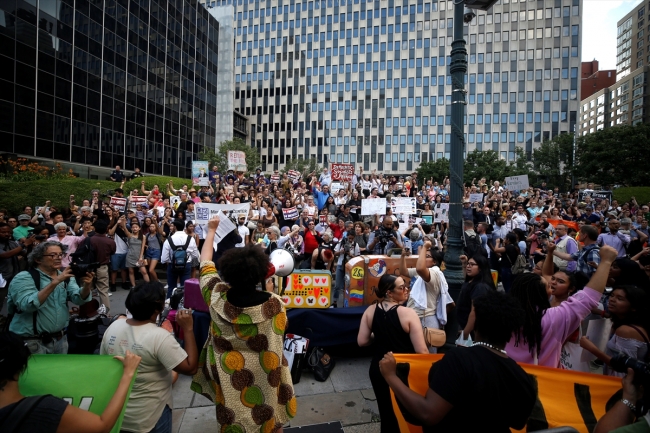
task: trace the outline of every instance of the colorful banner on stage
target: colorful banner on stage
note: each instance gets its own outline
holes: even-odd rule
[[[30,396],[50,394],[65,400],[70,404],[98,415],[102,414],[115,392],[123,374],[123,364],[111,356],[101,355],[32,355],[29,360],[28,367],[25,373],[20,377],[19,384],[21,393],[26,396]],[[116,433],[120,431],[126,403],[111,433]]]
[[[525,364],[520,364],[525,371],[535,378],[538,388],[538,400],[528,421],[528,428],[536,430],[554,428],[562,426],[570,426],[583,433],[592,432],[597,421],[606,413],[606,408],[619,400],[614,396],[621,388],[621,379],[613,377]],[[395,354],[397,363],[410,363],[408,379],[409,387],[418,394],[425,395],[428,388],[428,373],[432,364],[441,359],[443,355],[425,355]],[[406,423],[396,403],[394,395],[391,391],[393,405],[402,433],[421,433],[423,428]]]

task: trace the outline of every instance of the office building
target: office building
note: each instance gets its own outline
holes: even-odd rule
[[[585,135],[606,128],[622,125],[635,125],[642,122],[646,124],[650,122],[649,96],[647,87],[650,77],[650,66],[645,66],[627,74],[613,85],[602,90],[581,101],[579,128],[579,135]]]
[[[581,89],[580,96],[583,100],[589,97],[595,93],[605,88],[613,85],[616,81],[616,70],[599,70],[599,63],[596,59],[590,62],[582,62],[581,67]]]
[[[449,69],[453,27],[453,1],[351,0],[280,0],[274,1],[216,0],[206,2],[209,7],[233,6],[235,37],[235,108],[249,119],[251,144],[260,150],[265,169],[281,168],[289,159],[316,157],[319,163],[349,162],[370,170],[398,173],[414,170],[422,162],[449,156],[451,136],[451,80]],[[477,11],[478,16],[465,28],[468,53],[466,137],[466,151],[494,149],[504,159],[513,160],[515,147],[519,146],[529,153],[543,141],[573,129],[579,104],[581,17],[582,0],[517,1],[502,0],[487,12]]]
[[[650,23],[650,2],[644,0],[639,4],[617,23],[617,76],[621,78],[627,75],[632,71],[642,67],[650,62],[650,51],[646,48],[650,43],[650,25],[646,27],[645,17],[649,19],[648,23]]]
[[[189,177],[192,161],[203,146],[214,146],[216,131],[216,109],[219,25],[203,6],[191,0],[13,0],[0,3],[0,153],[61,161],[79,173],[94,167],[104,167],[106,171],[118,164],[128,172],[138,166],[145,173]]]

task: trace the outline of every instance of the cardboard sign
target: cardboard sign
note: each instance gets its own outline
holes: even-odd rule
[[[232,170],[236,171],[243,172],[247,171],[247,167],[245,159],[246,157],[245,152],[241,151],[228,151],[228,170]]]
[[[506,188],[511,191],[520,191],[525,190],[529,188],[529,181],[527,175],[518,176],[506,177],[505,176]]]
[[[299,218],[299,213],[296,207],[294,206],[295,207],[287,208],[282,208],[283,216],[285,220],[295,220]]]
[[[194,185],[205,186],[209,186],[210,179],[209,178],[209,161],[192,161],[192,180]]]
[[[112,197],[111,196],[110,204],[114,209],[121,213],[124,213],[126,209],[127,200],[126,198]]]
[[[301,173],[299,171],[293,170],[289,170],[287,173],[288,178],[294,183],[298,182],[301,177]]]
[[[578,194],[578,201],[583,202],[587,196],[590,196],[594,201],[598,203],[606,198],[611,204],[612,198],[612,191],[594,191],[588,190],[586,191],[580,191]]]
[[[199,203],[198,203],[195,205],[196,224],[204,225],[215,215],[219,214],[221,212],[220,216],[223,215],[237,219],[242,216],[248,219],[248,216],[250,208],[250,203],[230,204]]]
[[[331,299],[331,287],[332,279],[330,271],[318,270],[298,270],[290,275],[287,279],[287,286],[284,292],[282,299],[286,307],[297,308],[329,308]]]
[[[351,181],[353,177],[354,173],[354,166],[351,164],[331,164],[331,179],[334,180]]]
[[[408,215],[416,213],[416,199],[413,197],[393,197],[391,200],[391,206],[393,214],[406,214]]]
[[[449,203],[436,203],[433,210],[434,212],[434,217],[433,222],[435,223],[442,222],[449,223]]]
[[[142,205],[144,204],[148,204],[148,200],[147,196],[131,196],[129,199],[129,208],[131,209],[135,209],[138,204]],[[170,202],[171,204],[171,199]]]
[[[621,379],[617,377],[583,373],[522,363],[520,366],[530,375],[534,376],[537,384],[537,402],[527,423],[530,428],[541,425],[550,429],[567,426],[584,433],[593,431],[594,423],[603,416],[610,402],[614,402],[621,398],[614,395],[621,389]],[[407,382],[413,391],[424,396],[428,389],[428,375],[432,364],[440,360],[443,355],[428,355],[394,354],[399,370],[404,363],[408,364],[408,373]],[[392,392],[391,394],[393,408],[400,427],[399,431],[405,433],[422,433],[422,427],[415,426],[406,422]],[[591,414],[587,417],[583,414]]]
[[[483,201],[483,194],[481,193],[471,193],[469,197],[470,203],[482,203]]]
[[[386,213],[387,202],[385,198],[377,198],[373,199],[365,199],[361,200],[361,215],[385,215]]]

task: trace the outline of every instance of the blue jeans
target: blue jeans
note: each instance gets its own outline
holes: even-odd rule
[[[68,345],[67,334],[59,340],[53,339],[49,344],[45,344],[39,339],[29,339],[24,342],[32,354],[68,354]]]
[[[149,433],[172,433],[172,411],[170,407],[166,405],[161,416],[158,421],[156,425]]]
[[[180,284],[184,285],[185,281],[190,278],[191,271],[191,267],[190,263],[187,263],[184,269],[179,271],[175,269],[173,264],[169,263],[167,265],[167,281],[168,287],[167,298],[171,298],[173,291],[176,287],[177,279],[180,279]]]

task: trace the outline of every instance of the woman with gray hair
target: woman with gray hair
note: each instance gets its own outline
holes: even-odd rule
[[[269,255],[274,251],[274,250],[278,248],[278,241],[281,235],[281,233],[278,227],[273,225],[266,229],[266,236],[268,239],[268,245],[264,252]]]
[[[75,252],[78,247],[86,238],[85,234],[81,236],[75,236],[70,233],[68,227],[65,223],[61,222],[54,225],[54,227],[56,234],[51,237],[52,240],[56,240],[67,247],[67,254],[62,258],[60,270],[63,270],[70,265],[70,256]]]

